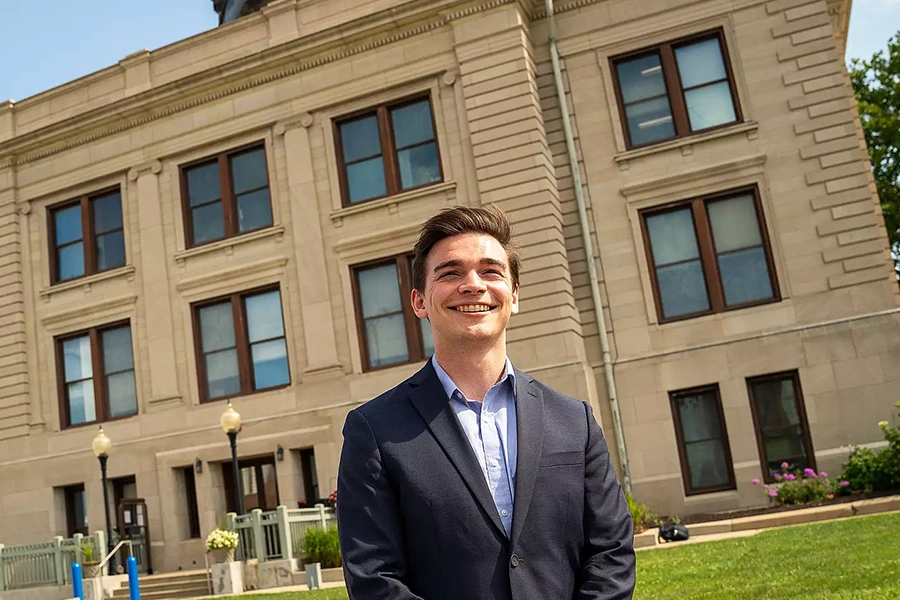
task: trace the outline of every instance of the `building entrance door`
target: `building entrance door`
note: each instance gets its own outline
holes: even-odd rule
[[[150,533],[147,513],[146,502],[139,498],[123,498],[118,504],[118,516],[119,528],[122,539],[128,539],[132,541],[133,552],[137,562],[139,572],[143,573],[152,574],[152,558],[150,550]]]

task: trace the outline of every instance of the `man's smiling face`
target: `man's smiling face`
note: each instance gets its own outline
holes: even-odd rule
[[[505,330],[510,317],[518,312],[518,286],[513,287],[506,251],[496,239],[489,235],[474,233],[467,233],[446,238],[435,244],[427,256],[425,268],[425,293],[414,289],[410,295],[416,316],[430,319],[436,349],[458,347],[464,343],[505,342]]]

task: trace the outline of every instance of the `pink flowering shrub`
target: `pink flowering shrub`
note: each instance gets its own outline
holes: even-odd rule
[[[802,471],[792,469],[787,462],[781,464],[781,470],[772,474],[777,483],[762,486],[770,501],[779,504],[789,504],[798,505],[821,501],[849,493],[847,481],[829,479],[827,473],[823,471],[818,473],[811,468],[807,468]],[[760,479],[753,479],[752,484],[760,486]]]

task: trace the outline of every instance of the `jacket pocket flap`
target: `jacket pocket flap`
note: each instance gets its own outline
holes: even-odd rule
[[[541,457],[540,467],[583,465],[583,453],[578,451],[568,451],[566,452],[557,452],[546,454]]]

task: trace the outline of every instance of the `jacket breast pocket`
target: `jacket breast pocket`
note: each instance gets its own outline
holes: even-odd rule
[[[583,453],[578,451],[568,451],[566,452],[555,452],[543,455],[541,458],[539,468],[560,467],[583,466],[584,462]]]

